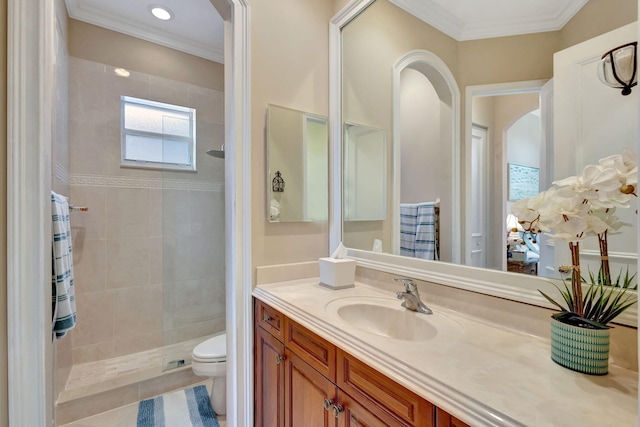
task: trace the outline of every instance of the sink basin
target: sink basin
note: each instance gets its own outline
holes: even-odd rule
[[[394,299],[379,297],[346,297],[329,302],[326,307],[326,311],[331,314],[335,314],[340,320],[357,329],[380,336],[405,341],[424,341],[432,339],[440,334],[455,328],[462,330],[459,324],[439,313],[428,315],[401,308],[401,301]]]

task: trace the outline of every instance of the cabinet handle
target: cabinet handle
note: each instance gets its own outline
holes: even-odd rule
[[[324,409],[328,411],[329,410],[331,409],[334,403],[335,402],[331,399],[324,399]]]
[[[263,319],[263,321],[269,323],[267,322],[271,322],[272,318],[269,316],[264,316]]]
[[[279,364],[284,361],[284,356],[280,355],[277,355],[275,360],[277,365],[278,364]]]
[[[332,411],[333,409],[333,414],[335,418],[338,418],[340,414],[341,413],[345,410],[344,409],[342,405],[334,405]]]

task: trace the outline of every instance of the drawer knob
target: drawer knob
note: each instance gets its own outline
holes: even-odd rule
[[[281,355],[277,355],[275,361],[276,359],[276,364],[279,364],[284,361],[284,356]]]
[[[328,411],[329,410],[330,410],[334,403],[335,402],[331,399],[324,399],[324,409]]]
[[[337,405],[333,406],[333,414],[335,418],[338,418],[340,414],[341,413],[345,410],[344,409],[342,405]]]
[[[272,318],[268,316],[264,316],[263,319],[264,322],[271,322]]]

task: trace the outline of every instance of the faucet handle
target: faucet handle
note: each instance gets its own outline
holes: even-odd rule
[[[405,287],[405,291],[408,292],[417,293],[417,286],[415,282],[412,279],[408,278],[394,278],[394,281],[403,283]]]

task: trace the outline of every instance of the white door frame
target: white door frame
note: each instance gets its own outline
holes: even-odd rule
[[[50,294],[50,258],[51,122],[53,80],[52,75],[54,9],[52,0],[8,0],[7,141],[7,268],[8,388],[9,427],[48,426],[53,424],[52,359],[49,353],[50,322],[46,315]],[[253,422],[253,387],[250,241],[251,237],[250,178],[250,101],[249,0],[210,0],[225,20],[225,142],[227,167],[225,172],[226,232],[226,311],[228,350],[228,426],[251,426]]]
[[[467,145],[470,143],[472,130],[472,103],[473,97],[480,97],[529,93],[539,93],[547,80],[532,80],[527,81],[503,83],[472,86],[467,86],[465,94],[465,141]],[[465,261],[465,265],[470,265],[471,234],[466,231],[471,229],[470,219],[470,215],[466,214],[463,222],[465,233],[464,245]],[[469,173],[465,178],[465,195],[463,195],[465,202],[465,206],[471,206],[471,195],[469,191],[471,186]],[[469,170],[471,165],[471,155],[470,150],[465,150],[465,157],[464,162],[466,170]],[[506,214],[503,207],[502,214],[501,224],[506,224]],[[504,247],[503,253],[506,253],[506,239],[502,239]],[[506,184],[502,190],[503,194],[506,194]],[[506,175],[502,181],[506,183]],[[488,233],[493,233],[489,229]]]

